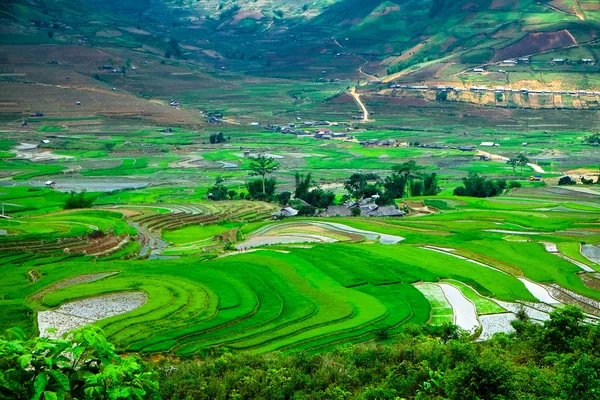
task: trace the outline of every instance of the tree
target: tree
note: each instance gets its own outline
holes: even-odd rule
[[[156,374],[152,372],[145,372],[142,363],[135,357],[122,357],[117,354],[113,345],[108,342],[100,328],[90,325],[73,331],[68,338],[56,339],[37,337],[28,340],[22,330],[15,328],[8,330],[4,338],[0,338],[0,398],[8,398],[17,400],[62,399],[80,399],[93,400],[116,399],[160,399],[158,384],[155,380]]]
[[[78,193],[71,191],[69,196],[65,202],[63,208],[68,209],[89,208],[92,204],[95,198],[86,197],[86,191],[84,190]]]
[[[274,172],[280,165],[271,158],[261,154],[254,158],[250,165],[250,169],[253,171],[249,174],[252,176],[262,176],[262,193],[265,194],[266,193],[265,180],[265,176]]]
[[[558,182],[558,185],[575,185],[576,183],[575,179],[574,181],[570,176],[564,176],[560,178]]]
[[[219,201],[227,200],[228,195],[228,191],[227,187],[223,184],[224,180],[220,177],[215,178],[215,184],[213,187],[209,188],[207,196],[210,200]]]
[[[389,204],[393,203],[395,199],[404,197],[405,189],[407,181],[406,177],[401,175],[398,173],[393,173],[392,175],[388,176],[384,179],[383,186],[385,190],[382,203],[385,204]]]
[[[284,206],[288,204],[291,198],[291,192],[286,191],[279,193],[277,196],[277,200],[280,204]]]
[[[311,183],[312,178],[310,173],[305,176],[296,172],[295,177],[295,191],[294,196],[295,198],[305,200],[306,195],[308,194]]]
[[[360,207],[354,207],[350,209],[351,213],[353,217],[357,217],[361,215],[361,211]]]
[[[277,183],[275,179],[267,179],[264,181],[258,179],[251,181],[247,182],[246,186],[248,191],[248,198],[257,200],[268,201],[272,200],[275,193]],[[265,192],[262,192],[264,188]]]
[[[423,196],[435,196],[442,190],[438,186],[438,181],[436,172],[429,174],[425,174],[423,177]]]
[[[367,184],[367,180],[364,174],[355,173],[350,176],[350,178],[344,183],[344,187],[349,194],[351,198],[352,198],[358,201],[364,197],[364,192],[366,188]]]
[[[500,194],[507,186],[507,181],[503,179],[495,180],[488,180],[483,176],[476,173],[470,173],[467,177],[463,178],[463,185],[465,186],[455,188],[454,195],[461,196],[482,197],[491,197]]]
[[[408,196],[412,196],[411,188],[413,187],[413,183],[415,179],[420,179],[420,174],[417,172],[423,168],[415,163],[417,162],[411,160],[409,161],[393,167],[393,170],[401,176],[405,178],[405,188],[404,193]]]
[[[517,176],[516,169],[516,167],[519,163],[519,161],[517,157],[511,157],[507,162],[507,164],[511,165],[511,166],[513,170],[514,175]]]
[[[517,165],[520,166],[520,171],[522,177],[523,174],[523,167],[528,165],[530,161],[528,157],[525,154],[521,153],[516,157],[517,161]]]
[[[304,200],[313,206],[319,208],[326,208],[333,204],[335,198],[335,194],[330,191],[326,191],[320,188],[316,188],[309,192]]]
[[[566,305],[562,308],[557,309],[550,314],[550,319],[544,321],[544,329],[543,342],[555,351],[564,352],[570,351],[574,345],[577,338],[581,336],[587,331],[588,327],[583,324],[585,316],[582,310],[574,306]]]
[[[234,190],[230,189],[227,193],[230,199],[233,200],[237,194],[238,193]]]

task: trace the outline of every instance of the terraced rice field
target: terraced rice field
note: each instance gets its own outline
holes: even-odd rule
[[[183,356],[216,347],[255,352],[311,350],[319,351],[343,344],[373,340],[385,332],[390,341],[407,324],[454,323],[483,339],[499,331],[509,331],[516,312],[522,309],[535,319],[542,321],[553,308],[569,303],[583,306],[590,320],[600,319],[600,282],[594,248],[585,247],[600,242],[597,213],[566,211],[566,201],[560,197],[545,199],[543,207],[522,197],[520,203],[501,200],[448,199],[448,212],[416,218],[394,219],[339,218],[327,219],[309,218],[275,222],[266,220],[275,207],[256,202],[152,204],[73,213],[74,218],[82,219],[81,213],[119,215],[129,236],[148,247],[148,253],[130,261],[99,257],[95,263],[90,255],[5,252],[0,262],[7,284],[0,288],[0,307],[16,316],[21,325],[42,331],[58,320],[64,328],[83,323],[97,323],[121,350],[140,352],[171,352]],[[181,255],[178,259],[153,259],[147,255],[161,246],[152,247],[151,240],[164,242],[161,252]],[[89,315],[96,298],[105,299],[107,311]],[[37,317],[25,310],[39,310]],[[0,312],[0,322],[6,321],[6,315]]]

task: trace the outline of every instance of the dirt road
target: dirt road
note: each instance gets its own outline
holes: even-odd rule
[[[369,122],[369,113],[365,105],[360,98],[360,95],[356,92],[356,88],[353,87],[347,92],[351,95],[362,110],[363,114],[363,118],[361,122]]]
[[[506,162],[510,159],[507,157],[502,156],[498,155],[489,153],[489,152],[478,150],[476,155],[479,156],[486,156],[490,158],[490,159],[494,161],[499,161]],[[528,163],[527,165],[532,168],[535,172],[540,173],[546,173],[544,169],[538,165],[532,163]]]

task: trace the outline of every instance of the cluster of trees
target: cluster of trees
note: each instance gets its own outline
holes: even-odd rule
[[[596,133],[586,136],[585,141],[585,143],[592,145],[600,145],[600,135],[599,133]]]
[[[463,178],[463,186],[455,188],[453,194],[457,196],[463,196],[478,197],[482,198],[495,196],[501,194],[507,188],[512,188],[521,187],[520,183],[516,181],[512,181],[508,183],[503,179],[488,179],[485,177],[476,173],[470,173],[467,177]]]
[[[577,184],[576,180],[573,179],[569,176],[564,176],[559,179],[558,184],[559,185],[575,185]],[[586,179],[583,175],[580,179],[583,185],[589,185],[596,184],[600,185],[600,177],[595,181],[592,179]]]
[[[71,191],[69,196],[65,202],[63,208],[66,209],[71,209],[88,208],[94,203],[94,198],[86,195],[86,191],[84,190],[78,193]]]
[[[167,44],[165,52],[165,58],[170,58],[173,56],[176,58],[182,58],[183,52],[178,40],[174,39],[170,39]]]
[[[144,361],[131,356],[119,357],[97,328],[90,327],[75,332],[72,339],[27,339],[15,328],[0,340],[0,397],[12,399],[212,399],[289,399],[299,397],[313,399],[389,399],[406,398],[429,399],[600,399],[600,326],[585,324],[582,310],[567,305],[552,312],[549,320],[540,323],[530,321],[524,312],[519,312],[513,324],[514,334],[501,333],[484,342],[473,342],[469,334],[450,324],[439,327],[408,325],[396,336],[392,337],[384,330],[377,333],[375,341],[367,344],[341,346],[332,351],[317,354],[304,352],[267,354],[233,353],[217,349],[191,359],[165,357]]]
[[[393,204],[395,199],[413,196],[436,196],[440,191],[436,172],[430,174],[420,171],[424,169],[413,161],[409,161],[393,167],[393,174],[382,179],[377,174],[363,174],[355,173],[345,182],[344,186],[348,193],[347,199],[358,200],[376,195],[379,196],[377,203],[381,205]]]
[[[208,193],[208,197],[212,200],[218,201],[229,200],[233,200],[237,195],[238,197],[238,192],[232,189],[228,189],[224,184],[224,179],[218,176],[215,181],[215,185],[209,189]]]
[[[523,167],[524,167],[528,165],[530,161],[528,157],[525,154],[521,153],[515,157],[511,157],[507,162],[507,164],[511,165],[514,174],[517,175],[516,170],[517,167],[520,167],[520,174],[522,177],[523,173]]]
[[[231,138],[232,137],[225,138],[222,132],[217,132],[219,133],[211,134],[209,137],[209,143],[212,144],[217,144],[224,143],[230,140]]]
[[[335,195],[332,191],[327,191],[321,188],[313,188],[311,191],[312,177],[310,173],[305,176],[296,172],[295,181],[295,189],[294,198],[302,200],[316,208],[326,208],[333,204],[335,199]]]

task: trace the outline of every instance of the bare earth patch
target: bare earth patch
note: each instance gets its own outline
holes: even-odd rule
[[[38,313],[38,326],[41,337],[61,337],[72,330],[95,322],[103,319],[123,314],[131,311],[142,306],[147,300],[147,295],[143,292],[128,292],[126,293],[117,293],[77,300],[66,303],[54,310],[50,311],[43,311]],[[50,328],[56,328],[56,332],[52,333],[47,331]]]

